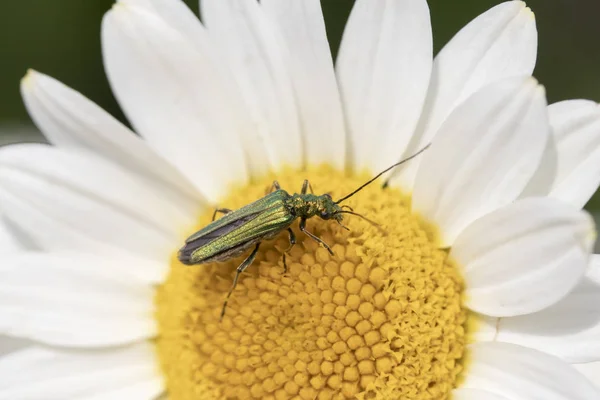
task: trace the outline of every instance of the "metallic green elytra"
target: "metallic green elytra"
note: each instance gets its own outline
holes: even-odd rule
[[[292,195],[281,189],[277,181],[274,181],[270,193],[254,202],[234,211],[222,208],[216,209],[212,222],[186,239],[185,244],[179,251],[178,258],[183,264],[191,265],[225,261],[241,254],[253,246],[255,247],[250,254],[238,267],[231,287],[222,308],[221,317],[223,319],[228,301],[237,284],[240,274],[252,264],[258,251],[261,241],[273,238],[284,230],[288,230],[290,245],[283,255],[284,273],[287,272],[286,255],[296,243],[296,238],[290,226],[296,219],[300,217],[299,230],[333,254],[331,248],[322,240],[305,229],[307,219],[317,216],[324,220],[333,220],[346,229],[342,223],[344,214],[356,215],[374,224],[373,222],[361,215],[356,213],[348,206],[340,206],[339,204],[351,197],[385,173],[422,153],[428,146],[418,152],[386,169],[351,193],[336,201],[328,194],[318,195],[306,192],[310,186],[308,179],[304,181],[300,194],[296,193]],[[216,221],[216,213],[226,214]]]

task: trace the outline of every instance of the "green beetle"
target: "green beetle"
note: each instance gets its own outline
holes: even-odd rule
[[[285,254],[292,249],[296,242],[296,238],[290,226],[296,219],[300,218],[299,229],[334,255],[331,249],[324,241],[305,229],[307,219],[317,216],[324,220],[333,220],[346,229],[342,223],[344,214],[356,215],[376,225],[376,224],[363,216],[353,212],[350,207],[338,205],[351,197],[385,173],[422,153],[428,146],[415,154],[391,166],[349,194],[334,202],[329,194],[317,195],[306,192],[311,185],[305,179],[300,193],[290,194],[281,188],[278,182],[274,181],[270,193],[254,202],[234,211],[223,208],[215,209],[212,222],[186,239],[185,244],[178,253],[178,258],[183,264],[191,265],[225,261],[237,256],[254,246],[253,252],[238,266],[231,288],[228,293],[221,312],[221,320],[225,314],[228,301],[237,284],[240,274],[252,264],[263,240],[272,239],[284,230],[288,230],[290,246],[283,254],[284,272],[288,271]],[[215,220],[217,212],[225,214],[222,218]]]

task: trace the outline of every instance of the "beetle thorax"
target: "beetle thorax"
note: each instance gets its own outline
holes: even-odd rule
[[[301,217],[309,218],[319,214],[323,209],[323,205],[320,197],[312,194],[293,194],[287,203],[290,209],[296,216]]]
[[[288,210],[296,216],[307,219],[316,216],[326,220],[333,218],[339,222],[342,220],[341,209],[331,198],[331,196],[327,194],[318,196],[313,194],[293,194],[286,203]]]

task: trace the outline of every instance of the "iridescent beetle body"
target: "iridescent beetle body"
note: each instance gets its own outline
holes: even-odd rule
[[[188,265],[225,261],[240,255],[253,246],[252,252],[237,268],[233,283],[222,308],[221,318],[224,316],[228,300],[236,286],[241,273],[252,264],[262,241],[271,239],[287,228],[291,245],[283,254],[284,273],[287,269],[285,253],[289,252],[296,243],[296,238],[290,226],[296,219],[300,218],[299,230],[316,241],[333,255],[331,248],[322,240],[305,229],[307,219],[317,216],[324,220],[335,220],[338,224],[347,229],[342,223],[344,214],[352,214],[372,222],[363,216],[354,212],[350,207],[338,205],[343,201],[354,195],[389,170],[415,157],[425,149],[383,171],[348,195],[335,202],[329,194],[317,195],[306,193],[311,184],[305,180],[300,194],[296,193],[292,195],[281,189],[277,181],[274,182],[270,193],[254,202],[234,211],[227,209],[215,209],[212,222],[189,237],[178,253],[178,257],[181,262]],[[222,218],[215,220],[217,212],[225,214]]]

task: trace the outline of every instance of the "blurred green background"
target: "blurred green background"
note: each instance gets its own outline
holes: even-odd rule
[[[20,98],[19,81],[29,67],[55,77],[83,93],[120,119],[124,119],[111,93],[103,71],[99,34],[102,15],[112,6],[113,0],[37,0],[11,1],[5,0],[0,7],[0,48],[3,52],[0,67],[0,142],[4,143],[24,140],[41,140],[35,134]],[[535,75],[546,87],[550,102],[573,98],[600,100],[600,37],[600,0],[532,0],[527,3],[536,13],[539,33],[538,62]],[[466,22],[501,1],[484,0],[429,0],[432,16],[435,48],[437,52]],[[351,0],[322,0],[332,50],[336,52],[342,33],[343,27],[353,3]],[[587,207],[600,212],[600,198],[597,194]],[[198,2],[187,0],[187,4],[197,13]]]

